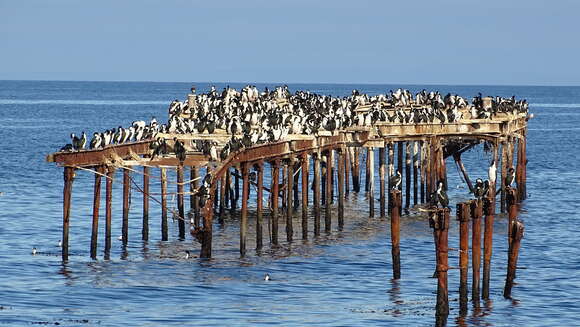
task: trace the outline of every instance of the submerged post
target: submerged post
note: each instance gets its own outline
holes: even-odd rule
[[[482,200],[473,200],[471,204],[472,232],[472,301],[477,305],[479,304],[480,288],[480,275],[481,253],[481,228],[482,206]]]
[[[63,221],[62,244],[62,260],[67,262],[69,253],[69,235],[70,215],[70,211],[72,192],[72,185],[74,178],[74,167],[64,167],[64,178],[63,201]]]
[[[385,160],[385,148],[381,147],[378,154],[379,156],[379,178],[380,184],[379,182],[380,204],[380,217],[382,218],[386,217],[386,213],[385,184],[385,175],[386,171]]]
[[[337,173],[338,179],[337,184],[338,182],[338,226],[339,230],[342,230],[344,226],[344,191],[345,187],[344,182],[344,175],[345,167],[343,150],[339,149],[337,152],[338,156],[338,169]]]
[[[450,209],[446,208],[441,209],[437,209],[431,213],[430,224],[435,234],[437,234],[434,238],[436,241],[437,267],[436,271],[438,280],[437,291],[436,314],[436,318],[445,320],[449,313],[448,294],[448,278],[447,274],[448,268],[448,240],[449,218]]]
[[[370,147],[369,146],[367,154],[368,152],[367,162],[369,162],[369,166],[371,168],[368,170],[369,176],[369,186],[368,190],[369,208],[369,217],[374,217],[374,148]]]
[[[308,236],[308,188],[309,162],[307,153],[303,153],[301,157],[301,169],[302,199],[302,238],[307,240]]]
[[[320,192],[320,154],[316,152],[313,156],[313,180],[314,196],[313,200],[314,214],[314,232],[315,236],[320,235],[320,203],[321,199]]]
[[[259,161],[255,166],[257,173],[257,186],[256,199],[257,205],[256,228],[256,248],[261,249],[263,245],[263,232],[262,228],[263,212],[263,176],[264,178],[263,169],[263,162]]]
[[[489,198],[484,198],[485,219],[484,242],[484,249],[483,272],[482,299],[489,299],[490,276],[491,272],[491,259],[492,255],[493,235],[494,212],[493,207],[493,200]]]
[[[391,250],[392,254],[393,274],[393,279],[400,279],[401,274],[400,261],[400,209],[402,200],[401,197],[401,193],[399,190],[394,189],[390,191],[391,224],[391,243],[392,247]]]
[[[109,258],[111,246],[111,240],[112,218],[112,187],[115,169],[113,166],[107,167],[106,189],[105,210],[106,208],[105,217],[105,243],[104,254],[105,260],[108,260]]]
[[[149,167],[145,166],[143,168],[143,207],[142,230],[142,240],[147,241],[149,237],[149,183]]]
[[[161,207],[162,211],[161,222],[161,227],[162,241],[168,241],[168,233],[167,210],[167,177],[165,168],[160,168],[161,178]]]
[[[420,142],[417,141],[413,142],[413,158],[412,156],[413,164],[413,204],[415,207],[418,203],[418,181],[419,157],[419,143]]]
[[[92,259],[96,259],[97,255],[97,250],[98,228],[99,212],[100,204],[101,182],[101,175],[103,174],[104,170],[102,166],[99,166],[96,170],[95,176],[94,191],[93,212],[92,227],[91,236],[90,255]]]
[[[272,240],[271,241],[272,244],[277,245],[278,243],[278,207],[279,185],[279,163],[278,158],[272,162],[272,175],[271,173],[272,190],[271,194],[272,198],[272,202],[271,215],[270,214],[272,232],[271,233]]]
[[[249,197],[249,182],[248,165],[245,161],[241,165],[241,170],[243,182],[241,211],[240,234],[240,253],[241,257],[244,257],[246,252],[247,230],[247,224],[248,220],[247,215],[247,204]]]
[[[405,147],[405,208],[409,209],[410,205],[411,183],[411,146],[410,142],[406,142]]]
[[[184,177],[183,166],[177,166],[177,200],[179,216],[178,220],[179,232],[179,236],[180,240],[185,240],[185,220],[184,197],[184,184],[183,186]]]
[[[460,278],[459,294],[460,310],[460,314],[464,315],[467,313],[468,291],[467,281],[468,277],[468,269],[469,261],[468,263],[469,251],[469,226],[468,226],[470,211],[469,203],[459,203],[457,206],[457,219],[459,222],[459,244],[460,250],[459,256]]]
[[[326,197],[325,206],[325,232],[328,233],[331,231],[331,214],[332,192],[332,178],[333,180],[332,158],[331,154],[332,150],[328,150],[326,157],[326,186],[325,199]]]
[[[123,208],[122,231],[122,239],[123,245],[127,245],[128,241],[128,219],[130,203],[130,173],[128,169],[124,168],[123,171]]]
[[[294,180],[294,158],[289,158],[287,165],[287,183],[286,188],[287,192],[286,213],[286,234],[288,243],[293,241],[293,209],[294,207],[293,202]]]
[[[511,292],[513,285],[513,280],[515,279],[517,266],[517,262],[521,240],[524,235],[524,224],[520,221],[516,220],[512,222],[513,225],[511,229],[511,243],[508,250],[508,260],[506,280],[503,295],[506,298],[511,298]]]

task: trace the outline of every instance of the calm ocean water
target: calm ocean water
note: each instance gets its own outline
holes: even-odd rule
[[[150,242],[140,241],[141,195],[133,191],[129,245],[125,250],[116,238],[121,232],[121,190],[118,175],[114,185],[113,214],[113,250],[110,262],[102,259],[104,223],[100,223],[99,260],[89,259],[89,246],[93,176],[79,171],[74,184],[71,218],[71,259],[66,265],[61,262],[57,244],[61,236],[62,206],[62,169],[45,162],[45,156],[69,142],[68,133],[92,132],[155,116],[160,120],[166,119],[167,107],[172,99],[184,99],[191,85],[186,83],[62,82],[0,81],[0,312],[0,324],[11,326],[38,324],[82,325],[207,326],[243,326],[266,325],[297,326],[319,325],[340,326],[424,326],[434,324],[436,280],[429,278],[434,268],[434,250],[431,231],[424,216],[406,216],[402,218],[402,280],[391,281],[389,219],[368,219],[368,206],[364,194],[350,194],[346,204],[346,226],[344,231],[292,243],[273,250],[267,244],[262,252],[249,251],[247,258],[239,259],[237,217],[227,217],[224,226],[215,226],[214,257],[211,261],[184,258],[184,250],[198,251],[199,245],[189,237],[183,242],[177,241],[177,224],[170,222],[170,241],[161,243],[159,229],[160,208],[152,201]],[[396,87],[405,87],[415,92],[424,88],[456,93],[470,98],[479,91],[487,95],[515,96],[528,99],[535,117],[529,124],[528,153],[528,200],[524,203],[520,217],[525,221],[526,231],[520,255],[518,277],[511,301],[502,298],[506,260],[506,216],[496,217],[492,266],[491,299],[476,310],[471,307],[467,317],[458,317],[458,270],[450,270],[450,326],[580,326],[580,216],[577,212],[579,176],[580,87],[369,85],[290,84],[291,90],[305,89],[324,94],[346,95],[355,88],[367,93],[385,92]],[[466,153],[463,159],[473,179],[486,174],[487,155],[479,150]],[[468,199],[467,192],[452,161],[448,160],[451,195],[454,201]],[[457,227],[454,220],[450,232],[450,246],[458,248]],[[450,266],[458,266],[458,253],[450,253]],[[210,84],[197,83],[198,89],[205,90]],[[262,281],[265,273],[271,274],[271,282]],[[33,246],[39,250],[39,255],[31,256]],[[249,249],[254,247],[251,228]],[[226,85],[217,83],[218,90]]]

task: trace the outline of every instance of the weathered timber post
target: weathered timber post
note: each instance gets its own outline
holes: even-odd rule
[[[301,156],[301,169],[302,199],[302,238],[307,240],[308,236],[308,188],[309,162],[308,153],[304,152]]]
[[[149,167],[144,166],[143,169],[143,207],[142,230],[142,240],[147,241],[149,237],[149,183]]]
[[[235,185],[234,190],[234,200],[233,205],[234,209],[237,208],[237,203],[239,199],[240,195],[240,175],[241,174],[238,173],[234,174],[234,181]],[[237,171],[237,168],[235,168],[233,169]]]
[[[177,175],[177,200],[179,217],[178,221],[179,231],[179,236],[180,240],[185,240],[185,221],[184,198],[184,187],[183,183],[184,177],[183,166],[178,166],[176,171]]]
[[[123,206],[122,229],[122,239],[123,245],[127,245],[128,241],[128,219],[130,203],[130,174],[129,170],[125,168],[123,171]]]
[[[483,272],[482,295],[482,299],[489,299],[490,276],[491,270],[491,263],[493,240],[493,227],[494,219],[493,200],[489,198],[484,198],[485,221],[484,238],[484,249]]]
[[[471,204],[472,232],[472,300],[477,307],[479,305],[480,287],[480,276],[481,254],[481,227],[482,207],[483,205],[481,200],[473,200]]]
[[[272,192],[271,191],[272,201],[272,211],[270,216],[272,232],[271,231],[272,241],[271,239],[272,244],[277,245],[278,243],[278,206],[279,184],[279,160],[275,159],[272,163],[272,172],[271,176],[272,188],[271,186]]]
[[[322,154],[321,155],[321,204],[324,205],[326,204],[326,199],[327,179],[327,170],[328,172],[327,156]]]
[[[226,204],[227,198],[227,174],[225,174],[221,177],[220,181],[220,185],[219,214],[218,220],[220,224],[223,224],[225,213]]]
[[[409,208],[410,204],[411,186],[411,144],[408,140],[405,145],[405,208]]]
[[[401,175],[401,179],[403,176],[403,143],[404,142],[401,141],[397,142],[398,146],[397,151],[398,151],[397,156],[397,170]],[[403,191],[403,184],[401,181],[400,185],[399,190]]]
[[[293,206],[294,210],[297,210],[299,205],[300,200],[299,191],[299,187],[300,177],[298,172],[297,174],[297,170],[301,169],[301,163],[298,159],[294,159],[293,180]]]
[[[369,217],[374,217],[374,148],[370,147],[369,149],[368,147],[368,155],[367,162],[368,160],[370,166],[369,175],[369,188],[368,192],[369,206]]]
[[[329,153],[330,154],[329,159],[331,162],[330,166],[330,170],[331,174],[330,173],[331,178],[330,182],[331,182],[330,186],[330,190],[331,198],[330,196],[331,202],[329,203],[334,204],[335,192],[335,177],[334,179],[336,167],[335,152],[334,150],[330,150]]]
[[[511,229],[514,225],[517,218],[518,209],[517,200],[517,189],[511,188],[507,188],[507,195],[508,219],[508,246],[511,244],[512,240],[511,238],[513,233]]]
[[[456,152],[453,156],[454,159],[459,168],[468,187],[470,192],[474,194],[474,189],[467,172],[463,163],[461,160],[461,154]]]
[[[459,256],[460,278],[460,282],[459,291],[460,295],[459,299],[460,305],[460,314],[463,315],[467,314],[468,290],[467,281],[468,277],[469,255],[469,228],[470,204],[465,202],[457,204],[457,219],[459,222],[459,244],[460,250]]]
[[[287,192],[286,215],[286,234],[288,242],[292,242],[293,238],[293,202],[294,180],[294,165],[293,158],[290,158],[287,163],[286,170],[287,168],[287,183],[286,188]]]
[[[162,208],[161,227],[162,241],[168,241],[168,237],[167,204],[167,174],[165,168],[160,168],[161,176],[161,210]]]
[[[366,160],[365,161],[366,165],[365,178],[365,192],[369,192],[370,188],[370,184],[369,177],[373,168],[370,162],[369,161],[370,154],[373,150],[371,147],[367,148]]]
[[[115,170],[115,168],[110,165],[107,169],[106,187],[105,202],[105,245],[104,252],[105,260],[109,260],[111,246],[112,222],[112,187]]]
[[[98,226],[99,214],[100,203],[101,183],[101,175],[103,174],[104,170],[102,166],[96,168],[94,188],[93,212],[92,223],[91,238],[90,251],[90,255],[92,259],[96,259],[97,255]]]
[[[247,207],[249,196],[249,184],[248,163],[244,161],[241,165],[241,171],[243,182],[241,211],[240,232],[240,253],[241,257],[244,257],[246,252],[247,230],[248,219],[247,214]]]
[[[325,198],[326,196],[325,205],[325,232],[328,233],[331,231],[331,219],[332,215],[331,211],[332,195],[332,181],[333,177],[332,160],[331,152],[334,150],[328,150],[326,157],[326,187]]]
[[[63,220],[62,243],[62,260],[67,262],[69,253],[69,235],[70,215],[70,211],[72,192],[72,185],[74,178],[75,171],[73,167],[65,167],[64,170],[63,205]]]
[[[261,249],[263,245],[263,230],[262,226],[263,214],[263,176],[264,178],[263,169],[263,163],[264,162],[260,161],[254,166],[257,173],[257,185],[256,200],[257,206],[256,229],[256,248]]]
[[[527,128],[525,128],[523,134],[523,148],[522,163],[523,167],[522,168],[522,183],[521,188],[518,184],[518,190],[519,188],[522,195],[522,200],[528,199],[527,198],[527,162],[528,164],[527,155]]]
[[[507,141],[503,141],[502,144],[501,149],[502,147],[501,156],[501,173],[500,188],[501,186],[500,209],[502,213],[506,213],[505,199],[506,201],[505,194],[505,182],[507,175],[508,163],[507,152]]]
[[[197,179],[199,178],[199,172],[197,166],[191,166],[190,171],[190,193],[191,191],[190,198],[190,207],[193,212],[194,216],[194,226],[199,228],[200,224],[200,216],[199,199],[197,195],[193,193],[198,189],[198,183]],[[223,203],[222,199],[224,194],[220,193],[219,202],[220,200],[220,207]],[[220,215],[222,211],[223,205],[220,209]],[[222,178],[220,181],[220,191],[221,189],[221,184]]]
[[[359,163],[360,157],[359,148],[358,147],[352,149],[353,159],[351,160],[352,164],[352,178],[353,188],[354,192],[360,192],[360,168]]]
[[[426,194],[426,181],[427,165],[428,167],[427,160],[427,152],[428,146],[425,141],[421,141],[421,165],[420,169],[421,189],[421,203],[425,203],[426,201],[425,192]]]
[[[433,177],[432,171],[433,165],[433,146],[432,137],[430,137],[427,142],[426,148],[425,167],[425,172],[426,200],[427,202],[431,200],[431,194],[433,191],[432,181]]]
[[[417,205],[419,200],[418,197],[418,181],[419,157],[419,142],[414,140],[413,145],[413,154],[412,158],[413,162],[412,161],[413,167],[413,205],[415,206]]]
[[[313,180],[314,196],[313,200],[314,216],[314,232],[315,236],[320,235],[320,204],[321,200],[320,187],[320,153],[313,153]]]
[[[345,146],[343,155],[344,165],[344,186],[345,194],[348,195],[350,191],[350,189],[349,172],[351,163],[350,156],[350,148]]]
[[[213,203],[206,204],[207,201],[214,201],[210,198],[205,201],[206,202],[202,201],[203,207],[203,226],[201,232],[201,241],[200,258],[211,258],[212,254],[212,249],[213,227]]]
[[[344,176],[345,166],[343,149],[337,150],[338,160],[337,181],[338,185],[338,226],[339,230],[342,230],[344,226],[344,198],[345,194],[344,189],[345,189],[344,180]]]
[[[385,195],[386,197],[385,186],[385,175],[386,171],[385,162],[385,148],[381,147],[378,154],[379,156],[379,178],[380,184],[379,182],[380,200],[380,217],[382,218],[386,217],[386,202]]]
[[[387,188],[390,195],[390,193],[393,187],[393,185],[391,185],[391,179],[395,172],[394,167],[394,146],[393,142],[389,141],[387,145],[388,151],[388,159]],[[388,205],[390,209],[392,207],[391,200],[393,199],[389,199]]]
[[[450,210],[447,208],[433,210],[430,217],[430,224],[433,229],[434,234],[434,238],[436,241],[437,269],[436,269],[438,281],[437,290],[436,315],[439,319],[445,319],[449,313],[448,294],[448,278],[447,274],[448,268],[448,240],[449,218],[449,214]]]
[[[511,239],[512,241],[509,247],[508,254],[509,252],[508,259],[506,281],[503,294],[504,298],[511,298],[511,292],[513,285],[513,280],[515,279],[517,266],[517,262],[521,240],[524,235],[524,226],[522,222],[517,220],[512,222],[513,225],[511,229]]]
[[[391,213],[390,211],[391,219],[391,245],[393,272],[393,279],[400,279],[401,275],[400,258],[400,209],[402,200],[400,191],[395,189],[390,189],[390,205]]]

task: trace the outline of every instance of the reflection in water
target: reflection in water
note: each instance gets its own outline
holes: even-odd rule
[[[390,279],[391,287],[387,292],[389,295],[389,299],[395,306],[395,307],[391,312],[392,316],[394,317],[398,317],[402,315],[403,314],[399,307],[401,307],[402,306],[404,302],[401,297],[400,282],[398,279]]]

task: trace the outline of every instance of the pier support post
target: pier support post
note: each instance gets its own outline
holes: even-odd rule
[[[449,214],[450,210],[446,207],[441,209],[436,209],[431,215],[430,220],[430,224],[433,229],[434,234],[434,238],[436,241],[437,267],[436,271],[438,280],[437,291],[436,314],[437,320],[441,320],[445,321],[449,313],[448,294],[448,242]]]
[[[180,240],[185,240],[185,221],[184,198],[184,187],[183,183],[184,179],[183,166],[177,166],[177,200],[179,217],[178,221],[179,231],[179,236]]]
[[[263,227],[262,229],[263,221],[263,176],[264,178],[263,169],[263,163],[264,162],[260,161],[255,165],[255,169],[257,173],[257,184],[256,201],[257,205],[256,228],[256,248],[260,250],[263,246]]]
[[[481,228],[482,206],[482,200],[473,200],[471,204],[472,232],[472,300],[477,307],[479,305],[480,287],[480,276],[481,254]]]
[[[248,165],[245,161],[241,165],[241,172],[243,181],[242,190],[241,218],[240,225],[240,253],[241,257],[244,257],[246,253],[247,229],[248,220],[247,213],[247,205],[249,197],[249,182]]]
[[[343,231],[344,225],[344,198],[345,194],[344,189],[345,189],[344,180],[345,165],[344,158],[343,149],[337,150],[338,160],[337,178],[338,188],[338,229]]]
[[[287,183],[286,188],[287,192],[286,215],[286,234],[288,243],[293,241],[293,209],[294,207],[293,202],[294,182],[294,158],[289,158],[287,165]]]
[[[308,239],[308,194],[309,164],[309,160],[308,155],[306,152],[301,155],[301,181],[302,189],[301,187],[302,203],[302,239]]]
[[[320,208],[321,197],[320,190],[320,153],[314,153],[313,156],[313,180],[314,196],[313,200],[314,216],[314,232],[315,236],[320,236],[320,224],[321,226],[320,219],[321,221]]]
[[[212,249],[213,227],[213,203],[204,203],[203,218],[203,223],[201,245],[200,254],[200,258],[211,258],[212,254]],[[214,201],[211,198],[206,201]]]
[[[507,223],[508,231],[508,247],[512,241],[511,236],[512,238],[512,228],[517,218],[518,209],[517,200],[517,190],[513,188],[507,188],[507,195],[508,219],[508,225]]]
[[[483,272],[482,295],[482,299],[489,299],[490,278],[491,270],[491,259],[492,255],[493,235],[494,214],[493,205],[493,200],[489,198],[484,198],[485,221],[484,238],[484,249]]]
[[[455,161],[459,168],[468,187],[470,192],[474,194],[474,189],[467,172],[463,163],[461,160],[461,154],[456,152],[453,156]]]
[[[143,168],[143,207],[142,230],[142,240],[148,241],[149,237],[149,188],[150,184],[149,179],[149,167],[145,166]]]
[[[270,216],[272,232],[271,233],[272,238],[271,243],[277,246],[278,242],[278,208],[279,186],[279,162],[277,159],[272,162],[272,175],[271,173],[272,191],[271,195],[272,197],[272,211]]]
[[[371,163],[369,161],[370,154],[373,150],[371,147],[367,148],[366,160],[365,161],[366,165],[365,176],[365,192],[369,192],[370,185],[370,181],[369,178],[371,173],[372,167]]]
[[[352,161],[351,159],[352,167],[352,175],[353,191],[359,193],[360,191],[360,155],[359,148],[357,147],[351,149],[353,156]]]
[[[345,146],[343,155],[344,165],[344,185],[345,195],[348,195],[350,191],[349,171],[351,168],[350,169],[351,164],[350,155],[350,150],[352,150],[348,147],[346,147]]]
[[[90,251],[90,255],[92,259],[96,259],[97,255],[98,226],[99,216],[100,201],[101,185],[101,175],[103,174],[104,170],[102,166],[96,168],[94,188],[93,210],[92,225],[91,238]]]
[[[501,189],[500,202],[500,207],[501,213],[505,213],[506,211],[506,207],[505,203],[506,199],[505,192],[505,182],[507,174],[508,164],[508,160],[507,141],[503,142],[502,141],[501,160],[501,176],[500,185]]]
[[[390,213],[391,217],[391,245],[393,272],[393,279],[400,279],[401,275],[400,258],[400,209],[402,200],[401,197],[401,192],[395,189],[390,191],[390,202],[389,200],[391,211]]]
[[[368,149],[368,156],[367,160],[369,163],[369,184],[368,194],[369,204],[369,217],[374,217],[374,148],[370,147]]]
[[[419,142],[414,140],[413,145],[413,155],[412,159],[413,169],[413,204],[415,207],[418,203],[418,181],[419,157]]]
[[[130,204],[130,171],[124,167],[123,172],[123,208],[122,231],[122,239],[123,245],[127,245],[128,241],[128,220]]]
[[[198,167],[194,166],[191,166],[190,171],[190,181],[191,179],[190,186],[190,207],[193,212],[194,218],[194,227],[200,227],[200,216],[199,199],[197,195],[193,193],[198,189],[198,184],[199,172]],[[220,206],[223,203],[222,200],[223,195],[221,193],[219,198],[220,202]],[[222,209],[220,208],[220,214]],[[221,181],[220,184],[221,187]]]
[[[219,206],[219,215],[218,220],[220,224],[223,224],[224,220],[226,204],[227,204],[227,174],[224,174],[221,178],[219,184],[220,182],[220,188],[219,193],[220,191]]]
[[[459,222],[459,245],[460,249],[459,256],[460,278],[459,294],[460,310],[460,314],[463,315],[467,314],[468,290],[467,282],[468,278],[468,268],[469,264],[468,260],[469,254],[469,226],[468,226],[470,211],[469,203],[459,203],[457,206],[457,219]]]
[[[508,252],[508,261],[507,270],[506,281],[503,294],[504,298],[511,298],[511,291],[513,286],[513,282],[516,276],[517,262],[521,240],[524,234],[524,226],[522,222],[516,219],[512,223],[511,233],[510,237],[512,241],[509,247]]]
[[[110,256],[111,243],[112,225],[112,187],[115,170],[115,168],[110,165],[107,169],[106,187],[105,202],[105,241],[104,256],[105,260],[108,260]]]
[[[72,192],[72,185],[74,178],[74,167],[64,167],[64,177],[63,200],[63,219],[62,242],[62,260],[67,262],[69,254],[69,235],[70,215],[70,211]]]
[[[390,181],[395,172],[394,167],[394,145],[391,141],[387,144],[388,152],[388,168],[387,179],[388,177],[387,184],[387,188],[390,195],[390,193],[393,187]],[[388,204],[390,209],[392,207],[392,203],[391,202],[392,198],[390,197],[389,202]]]
[[[421,191],[420,189],[421,197],[421,203],[425,203],[426,201],[425,192],[426,194],[426,179],[427,165],[428,167],[427,160],[427,152],[428,146],[425,141],[421,141],[421,162],[420,167]]]
[[[381,147],[378,154],[379,156],[379,178],[380,184],[379,182],[380,200],[380,217],[385,219],[386,215],[386,202],[385,195],[386,197],[385,184],[385,176],[386,170],[385,159],[385,148]]]
[[[331,211],[332,205],[331,207],[332,199],[332,185],[333,173],[332,164],[333,166],[332,160],[332,156],[331,154],[332,150],[328,150],[326,154],[326,181],[325,198],[326,196],[325,205],[325,232],[330,234],[331,228],[331,219],[332,215]]]
[[[168,241],[168,237],[167,204],[167,177],[166,168],[160,168],[161,180],[161,208],[162,206],[161,227],[162,241]]]
[[[411,184],[411,142],[406,142],[405,147],[405,207],[407,210],[410,206]]]

